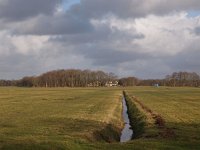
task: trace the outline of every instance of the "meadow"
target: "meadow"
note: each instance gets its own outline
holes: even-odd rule
[[[162,133],[164,129],[156,127],[155,122],[152,118],[149,112],[142,110],[145,115],[146,115],[148,124],[146,131],[146,137],[155,137],[163,144],[168,141],[174,141],[174,145],[177,145],[177,150],[180,147],[184,149],[199,149],[200,145],[200,88],[176,87],[177,88],[162,87],[156,88],[148,87],[142,88],[144,87],[136,87],[133,89],[128,89],[127,92],[132,97],[136,97],[139,102],[140,102],[153,112],[155,114],[161,116],[164,121],[165,125],[165,129],[169,132],[164,137],[155,135]]]
[[[28,88],[2,87],[0,90],[0,149],[7,150],[13,150],[17,149],[22,150],[64,150],[66,149],[73,150],[114,149],[118,150],[127,149],[175,149],[200,149],[200,88],[176,88],[162,87],[158,88],[152,87],[109,88]],[[147,125],[145,131],[145,135],[139,138],[130,141],[126,143],[119,143],[120,132],[123,128],[122,107],[122,92],[125,89],[130,97],[134,96],[146,106],[156,113],[163,117],[167,128],[173,130],[174,135],[169,137],[163,137],[159,134],[161,129],[157,128],[153,120],[150,115],[137,105],[146,118]]]

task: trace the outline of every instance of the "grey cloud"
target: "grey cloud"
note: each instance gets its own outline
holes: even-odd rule
[[[57,6],[61,1],[62,0],[1,0],[0,3],[0,18],[5,20],[12,21],[17,21],[31,17],[35,16],[39,14],[52,14],[55,10]]]
[[[200,54],[200,50],[194,47],[189,49],[191,50],[189,51],[185,51],[181,52],[175,56],[170,58],[171,59],[166,60],[166,61],[170,67],[174,70],[179,71],[195,71],[193,72],[198,71],[200,73],[199,67],[200,65],[200,60],[199,62]]]
[[[77,44],[75,45],[85,44],[94,45],[99,44],[99,46],[104,45],[112,44],[114,42],[118,41],[128,44],[126,45],[130,45],[131,42],[136,39],[142,39],[146,37],[143,34],[132,31],[133,32],[127,31],[122,31],[118,29],[113,30],[113,28],[108,27],[110,26],[104,25],[106,26],[99,27],[96,29],[93,28],[88,34],[88,32],[76,34],[66,35],[53,37],[49,40],[53,42],[58,42],[68,44]],[[124,47],[126,46],[125,44]]]
[[[161,15],[175,11],[200,9],[200,5],[199,0],[183,0],[169,1],[165,0],[161,1],[153,0],[149,1],[149,0],[112,0],[83,0],[79,3],[71,6],[72,7],[63,14],[57,15],[51,13],[55,10],[56,6],[61,0],[16,0],[12,2],[12,0],[4,1],[0,3],[0,18],[3,18],[13,20],[18,20],[23,19],[29,17],[33,19],[31,22],[31,19],[24,23],[19,24],[19,27],[10,27],[14,34],[50,35],[71,34],[75,34],[80,33],[91,32],[92,28],[90,21],[93,18],[98,19],[104,17],[105,15],[112,14],[121,18],[132,18],[143,17],[149,14],[154,14]],[[1,24],[2,28],[6,26]]]
[[[44,16],[44,15],[36,17],[33,21],[29,21],[24,23],[24,28],[21,28],[21,26],[16,27],[12,30],[13,34],[22,34],[41,35],[55,35],[74,34],[78,34],[86,32],[90,32],[93,28],[89,21],[81,19],[82,18],[76,18],[75,16],[64,14],[60,15],[52,16]]]
[[[147,8],[147,13],[150,13],[158,15],[164,15],[168,13],[180,11],[199,11],[200,7],[200,5],[199,0],[178,0],[172,1],[166,0],[158,1],[156,0],[151,2],[156,4],[155,5],[151,5],[154,7],[150,7],[148,10]],[[145,9],[144,10],[145,12]]]
[[[196,27],[194,31],[196,33],[194,34],[200,35],[200,27]]]
[[[14,30],[15,33],[24,34],[48,35],[65,34],[75,34],[80,33],[89,32],[93,29],[90,23],[90,18],[100,18],[106,15],[111,14],[115,15],[122,18],[132,18],[143,17],[149,14],[154,14],[161,15],[175,11],[188,10],[194,10],[200,8],[200,4],[198,0],[190,0],[192,1],[184,0],[169,1],[165,0],[161,1],[153,0],[140,0],[142,1],[134,0],[87,0],[83,0],[79,3],[74,5],[62,15],[46,15],[52,12],[55,8],[56,4],[61,0],[25,0],[21,0],[15,1],[11,4],[11,0],[7,0],[4,7],[0,5],[0,16],[10,19],[19,19],[37,15],[44,14],[35,18],[34,22],[30,22],[26,24],[21,24],[25,27],[23,28],[20,27]],[[33,25],[28,25],[31,23]]]
[[[161,0],[163,1],[154,0],[148,1],[150,0],[108,0],[81,0],[81,3],[73,6],[68,13],[72,13],[77,15],[77,16],[93,18],[98,18],[110,13],[118,16],[123,18],[132,17],[132,18],[144,16],[150,14],[154,14],[161,15],[176,11],[200,10],[200,5],[199,0],[189,0],[191,1],[185,0],[175,0],[177,1]]]
[[[148,57],[144,54],[140,53],[140,51],[137,45],[135,44],[131,44],[133,41],[137,39],[137,40],[145,38],[144,35],[141,34],[133,31],[131,32],[126,31],[122,31],[118,29],[114,29],[109,27],[105,25],[100,27],[93,30],[93,32],[83,34],[71,35],[60,36],[54,37],[50,39],[50,42],[57,43],[61,44],[64,47],[68,47],[70,46],[75,47],[74,50],[71,50],[71,53],[84,55],[83,56],[87,59],[93,60],[92,61],[94,66],[115,66],[121,63],[125,62],[139,58],[146,58]],[[66,50],[66,54],[70,51]],[[66,49],[63,49],[63,54],[65,50]]]
[[[200,63],[199,59],[200,55],[200,51],[195,45],[194,47],[190,47],[190,50],[186,50],[179,53],[173,56],[160,56],[154,57],[150,55],[146,55],[146,57],[140,57],[136,56],[136,58],[131,60],[131,59],[124,65],[122,65],[122,72],[117,73],[123,75],[121,76],[127,75],[127,76],[131,74],[141,78],[147,79],[152,78],[164,78],[167,74],[171,74],[173,72],[186,71],[191,72],[195,72],[200,74],[200,70],[199,69]]]
[[[95,66],[104,66],[117,67],[120,63],[129,62],[138,59],[143,58],[147,58],[147,55],[143,55],[137,52],[138,51],[127,52],[119,51],[111,49],[98,49],[85,53],[86,58],[92,59]]]
[[[178,0],[174,1],[162,0],[163,1],[153,0],[149,1],[149,0],[108,0],[81,0],[80,4],[76,4],[71,7],[66,13],[71,14],[79,18],[98,18],[103,16],[109,13],[122,17],[132,17],[143,16],[152,13],[161,14],[168,13],[172,11],[191,10],[199,10],[200,6],[199,0]],[[64,0],[0,0],[0,18],[8,20],[20,20],[26,18],[35,16],[39,14],[52,14],[55,10],[55,8]]]
[[[134,0],[135,1],[129,0],[108,0],[110,1],[106,0],[82,0],[80,4],[74,5],[69,11],[69,13],[72,13],[82,17],[97,18],[101,17],[109,13],[114,14],[118,16],[122,16],[124,17],[131,16],[137,12],[135,9],[136,8],[137,10],[137,6],[141,3],[138,1],[138,2]],[[132,6],[132,4],[136,4],[135,5],[134,10]]]
[[[121,72],[117,73],[120,74],[122,76],[128,76],[132,75],[138,77],[142,79],[148,79],[163,78],[167,75],[165,74],[171,73],[172,70],[168,66],[164,60],[163,62],[163,58],[156,58],[149,56],[147,57],[149,58],[141,58],[133,60],[121,65]]]
[[[153,52],[146,52],[140,48],[144,46],[134,44],[135,40],[143,40],[145,36],[133,30],[122,30],[113,27],[109,24],[101,25],[95,28],[90,22],[90,19],[101,19],[110,13],[117,18],[125,21],[129,17],[133,18],[142,17],[149,14],[163,15],[174,11],[189,10],[195,10],[200,8],[199,0],[183,0],[169,1],[165,0],[161,1],[155,0],[82,0],[80,4],[75,4],[68,10],[62,14],[53,13],[60,0],[4,0],[0,2],[0,26],[6,30],[8,34],[20,34],[20,36],[35,35],[34,38],[44,35],[49,36],[49,41],[42,44],[42,48],[38,50],[38,54],[32,53],[31,47],[27,47],[28,51],[26,55],[21,54],[14,52],[13,47],[9,47],[9,38],[6,46],[12,53],[8,55],[4,55],[0,56],[0,78],[19,78],[28,75],[38,74],[52,69],[77,67],[78,68],[90,68],[94,69],[99,68],[104,68],[108,71],[118,72],[119,75],[136,75],[145,78],[161,77],[174,71],[185,70],[194,71],[199,70],[200,63],[199,62],[200,53],[198,47],[193,45],[189,47],[190,51],[183,50],[178,54],[172,57],[167,56],[153,55]],[[195,29],[196,34],[200,35],[200,28]],[[9,24],[2,25],[5,20]],[[79,59],[84,59],[78,63],[76,63]],[[150,48],[154,48],[153,42]],[[163,40],[161,36],[160,39],[155,40]],[[3,41],[2,39],[1,46]]]
[[[20,78],[24,76],[30,76],[34,75],[38,73],[41,73],[41,67],[42,63],[39,59],[39,58],[34,55],[25,55],[14,52],[12,54],[4,56],[0,56],[0,71],[1,69],[0,75],[0,79],[16,79]]]
[[[78,64],[69,62],[69,59],[71,62],[71,56],[73,56],[73,54],[56,53],[59,51],[56,51],[56,47],[52,47],[52,49],[51,50],[47,49],[48,48],[42,50],[39,54],[35,53],[23,54],[18,52],[14,50],[8,55],[3,55],[5,54],[0,55],[0,79],[19,79],[25,76],[31,76],[38,75],[51,70],[54,70],[66,68],[76,67]],[[79,58],[78,55],[77,58]]]
[[[101,27],[97,29],[93,28],[93,30],[90,30],[92,31],[88,33],[88,32],[76,34],[67,35],[59,36],[51,38],[51,42],[52,41],[63,43],[63,42],[69,44],[74,44],[78,45],[82,44],[86,44],[90,43],[95,44],[99,42],[108,42],[109,37],[111,37],[113,33],[112,33],[111,29],[107,26],[102,26],[104,27]]]

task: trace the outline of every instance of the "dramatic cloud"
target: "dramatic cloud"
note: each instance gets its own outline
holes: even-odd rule
[[[11,21],[18,21],[22,19],[25,19],[29,17],[33,17],[39,14],[44,14],[49,15],[53,13],[58,6],[61,1],[62,0],[0,0],[0,18],[3,19]]]
[[[64,14],[55,14],[52,16],[46,16],[42,15],[38,16],[35,18],[25,21],[22,23],[15,24],[15,26],[10,28],[14,34],[23,34],[42,35],[57,35],[70,34],[74,34],[86,32],[88,32],[93,29],[92,28],[91,24],[87,21],[80,18],[77,18],[73,16]],[[21,27],[23,24],[24,28],[22,30]]]
[[[0,78],[4,78],[9,79],[22,77],[26,75],[35,75],[49,70],[66,68],[93,69],[101,69],[114,72],[120,76],[129,76],[134,75],[143,78],[160,78],[174,71],[194,71],[200,73],[199,68],[200,64],[198,60],[200,53],[199,45],[200,41],[200,14],[196,13],[193,17],[190,13],[200,9],[200,5],[199,0],[178,0],[174,1],[158,0],[82,0],[78,3],[66,6],[70,0],[65,1],[65,6],[62,5],[63,1],[59,0],[0,0]]]
[[[93,18],[101,17],[107,14],[111,13],[123,18],[126,17],[133,17],[144,16],[149,14],[153,14],[162,15],[176,11],[200,10],[200,5],[199,0],[189,0],[191,1],[185,0],[177,0],[173,1],[165,0],[108,0],[81,0],[81,3],[72,7],[70,11],[74,14],[83,16],[88,17],[95,17]]]

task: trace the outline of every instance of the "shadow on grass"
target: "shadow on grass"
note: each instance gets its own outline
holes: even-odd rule
[[[108,142],[108,143],[115,142],[119,142],[120,140],[121,129],[118,128],[111,124],[106,125],[103,129],[102,129],[98,131],[95,131],[93,134],[96,140],[99,141],[103,141],[101,140]]]
[[[200,124],[175,123],[171,123],[167,122],[167,125],[175,131],[177,135],[175,139],[167,138],[168,139],[158,137],[156,138],[139,138],[123,144],[115,142],[111,143],[114,141],[118,141],[119,135],[118,133],[119,129],[111,124],[105,124],[89,120],[77,120],[68,119],[70,120],[67,124],[65,120],[63,121],[57,122],[57,125],[67,125],[72,124],[59,131],[66,130],[64,135],[67,135],[68,132],[77,129],[77,133],[78,132],[84,136],[76,136],[72,134],[71,138],[67,139],[65,138],[61,139],[57,139],[55,142],[50,138],[46,140],[40,140],[37,142],[35,142],[39,140],[34,140],[26,139],[22,140],[4,141],[0,141],[0,149],[3,150],[69,150],[91,150],[96,149],[101,150],[99,149],[110,150],[130,150],[135,149],[139,150],[158,149],[168,149],[185,150],[189,149],[193,150],[200,149],[200,143],[199,145],[200,136],[200,132],[199,128]],[[94,131],[91,136],[94,138],[90,141],[82,141],[86,132],[84,131],[90,131],[92,128]],[[52,122],[48,122],[49,125],[52,125]],[[94,130],[94,126],[98,130]],[[75,122],[78,125],[74,126]],[[106,142],[112,142],[109,144]],[[53,122],[53,127],[55,124]]]
[[[121,128],[116,126],[113,124],[107,124],[103,122],[91,120],[83,119],[62,118],[57,118],[53,117],[55,118],[49,118],[41,121],[43,122],[43,123],[51,129],[52,129],[49,134],[55,134],[55,133],[59,135],[68,135],[74,137],[79,136],[77,137],[85,138],[90,141],[104,141],[109,142],[118,141],[120,140]]]
[[[73,147],[80,146],[78,141],[85,141],[85,143],[93,143],[100,142],[105,143],[118,142],[120,138],[120,128],[115,127],[114,125],[96,121],[90,120],[79,119],[65,118],[49,117],[49,118],[38,120],[29,132],[28,128],[26,131],[16,131],[16,133],[11,133],[6,135],[5,139],[0,141],[0,150],[61,150],[72,149]],[[36,131],[32,133],[33,129],[36,129]],[[37,130],[37,128],[42,129],[44,130]]]
[[[54,143],[49,142],[45,143],[16,143],[4,144],[0,149],[3,150],[66,150],[66,147],[63,145],[59,143]]]

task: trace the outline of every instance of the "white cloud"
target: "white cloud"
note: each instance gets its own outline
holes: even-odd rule
[[[133,52],[143,54],[143,57],[136,57],[132,56],[132,61],[130,58],[121,62],[115,67],[124,72],[118,74],[126,74],[132,72],[133,74],[137,74],[144,77],[159,77],[173,71],[181,71],[178,69],[183,69],[184,67],[176,67],[176,60],[180,63],[180,59],[184,65],[187,66],[187,62],[194,62],[191,58],[187,58],[187,53],[193,53],[198,50],[196,44],[200,42],[200,37],[194,33],[195,28],[200,25],[199,21],[200,17],[195,17],[189,18],[187,12],[176,12],[168,15],[162,16],[149,15],[143,18],[130,19],[124,19],[111,15],[107,16],[102,19],[98,19],[92,20],[92,24],[97,28],[99,28],[107,26],[113,32],[119,31],[127,34],[122,34],[126,37],[129,37],[129,40],[123,40],[124,37],[121,35],[116,38],[111,36],[112,38],[107,45],[111,45],[113,49],[113,53],[115,53],[115,50],[124,52],[124,54],[130,55],[129,52]],[[140,34],[144,36],[144,38],[136,38],[132,35],[138,35]],[[187,61],[181,60],[180,55],[178,54],[185,55],[181,57],[184,57]],[[189,68],[185,67],[185,70],[197,71],[197,70]],[[174,63],[174,67],[170,62],[171,59]],[[157,66],[154,68],[151,66]]]
[[[189,18],[187,17],[187,13],[183,12],[181,13],[177,13],[170,15],[162,17],[151,15],[145,18],[136,19],[135,27],[137,31],[139,31],[146,36],[145,37],[145,38],[137,41],[137,44],[141,45],[142,49],[146,52],[151,53],[155,55],[167,55],[172,56],[184,50],[189,46],[195,42],[200,41],[199,37],[194,35],[193,31],[198,25],[198,19],[200,18]]]
[[[130,50],[131,46],[137,45],[141,48],[134,51],[138,51],[142,53],[148,53],[154,56],[173,56],[182,51],[187,47],[200,40],[198,36],[193,33],[194,29],[199,26],[200,22],[199,21],[200,17],[192,18],[188,18],[187,12],[178,12],[164,16],[160,16],[150,15],[144,18],[128,19],[124,19],[118,18],[114,16],[109,16],[99,20],[95,19],[91,20],[92,24],[97,28],[99,28],[107,26],[113,32],[119,31],[126,34],[126,36],[132,36],[137,34],[140,35],[144,35],[144,38],[140,38],[136,39],[133,37],[132,41],[129,41],[127,50]],[[122,36],[117,38],[121,43],[122,51],[125,51],[127,46],[122,39],[125,38]],[[119,48],[119,45],[116,46]],[[118,43],[113,43],[116,44]]]
[[[44,48],[45,44],[45,42],[47,42],[49,38],[49,36],[37,36],[27,35],[23,35],[17,36],[19,35],[13,35],[8,32],[10,31],[1,31],[0,34],[0,51],[1,55],[9,55],[9,54],[14,52],[26,55],[26,54],[30,54],[34,53],[36,54],[40,53],[40,50]]]

